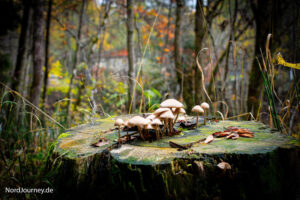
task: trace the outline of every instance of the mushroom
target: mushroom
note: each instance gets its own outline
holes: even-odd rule
[[[128,133],[130,127],[128,123],[128,121],[127,119],[124,123],[124,126],[128,127],[126,128],[127,130],[127,140],[131,139],[130,138],[129,134]]]
[[[143,134],[142,135],[142,130],[141,128],[148,124],[148,120],[147,120],[144,118],[140,116],[136,116],[132,118],[128,121],[128,125],[131,126],[137,126],[138,128],[139,133],[141,138],[144,140],[145,140]]]
[[[152,114],[158,117],[160,115],[164,112],[165,112],[171,109],[168,108],[157,108],[159,109],[155,110],[156,111]]]
[[[173,127],[174,126],[178,118],[179,114],[186,114],[186,111],[182,108],[176,108],[173,113],[176,114],[176,117],[173,123]],[[172,111],[174,109],[173,107]]]
[[[196,127],[198,126],[199,113],[203,113],[204,111],[201,106],[197,105],[192,108],[192,112],[196,112],[197,114]]]
[[[165,125],[164,130],[166,127],[168,134],[170,134],[172,130],[171,129],[172,125],[172,121],[174,118],[174,116],[172,112],[171,111],[170,109],[169,111],[167,111],[163,113],[160,115],[160,119],[163,119],[164,121],[164,127]],[[168,120],[169,122],[169,127],[168,126]],[[169,130],[168,132],[168,127],[169,129]]]
[[[155,115],[154,114],[151,114],[145,118],[148,119],[151,121],[155,118]]]
[[[204,125],[206,125],[206,121],[207,109],[209,109],[209,104],[205,102],[204,101],[201,105],[202,109],[203,107],[204,113]]]
[[[164,101],[160,104],[161,109],[162,108],[182,108],[184,107],[182,103],[174,99],[168,99]]]
[[[151,123],[151,125],[155,128],[156,134],[157,141],[159,138],[159,126],[162,125],[161,119],[160,121],[158,118],[155,118]]]
[[[177,114],[176,118],[175,118],[174,122],[175,123],[171,122],[170,127],[172,130],[174,125],[175,124],[180,111],[180,108],[183,108],[184,106],[182,103],[174,99],[168,99],[164,101],[160,104],[161,109],[162,108],[170,108],[173,113],[172,108],[175,108],[175,110],[174,114]],[[176,112],[177,110],[177,113]]]
[[[184,116],[179,116],[177,120],[179,122],[185,122],[186,121],[186,117]]]
[[[119,145],[121,141],[120,138],[120,125],[121,127],[124,123],[125,122],[121,119],[120,118],[116,119],[114,126],[118,126],[118,139]]]
[[[147,129],[146,130],[148,135],[149,132],[148,132],[150,129],[154,129],[152,125],[149,123],[143,127],[145,128],[143,129]]]

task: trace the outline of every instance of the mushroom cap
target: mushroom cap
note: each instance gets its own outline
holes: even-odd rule
[[[186,117],[184,116],[179,116],[177,120],[178,121],[186,122],[184,121],[186,121]]]
[[[152,122],[151,124],[154,125],[162,125],[161,119],[160,121],[158,118],[155,118]]]
[[[167,110],[171,110],[168,108],[159,108],[156,110],[155,111],[153,114],[157,116],[158,116],[164,112],[169,111]]]
[[[148,124],[148,120],[147,120],[144,118],[140,116],[136,116],[132,118],[128,121],[128,125],[131,126],[144,126]]]
[[[156,115],[152,114],[147,117],[145,118],[150,120],[152,121],[155,117],[155,116]]]
[[[204,109],[209,109],[209,107],[210,107],[208,103],[204,102],[201,104],[201,107]]]
[[[146,124],[148,125],[145,125],[144,129],[154,129],[152,125],[150,124]]]
[[[172,112],[175,114],[184,114],[187,112],[182,108],[172,108]]]
[[[197,105],[192,108],[192,112],[195,112],[200,113],[198,112],[203,113],[204,112],[203,108],[201,106]]]
[[[174,119],[174,116],[172,112],[171,111],[170,109],[169,111],[167,111],[161,114],[160,117],[160,118],[165,119]]]
[[[128,125],[128,121],[127,119],[124,123],[124,126],[130,126]]]
[[[116,119],[114,126],[120,126],[124,124],[124,121],[122,119],[118,118],[119,119]]]
[[[182,103],[174,99],[168,99],[164,101],[160,104],[161,109],[162,108],[183,108],[184,106]]]

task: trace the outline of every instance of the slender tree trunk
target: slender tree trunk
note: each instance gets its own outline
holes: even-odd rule
[[[175,67],[177,78],[177,84],[181,85],[180,86],[180,88],[178,94],[182,95],[183,94],[182,81],[183,70],[182,61],[181,48],[182,50],[181,41],[181,30],[183,13],[184,5],[184,0],[177,0],[176,3],[176,14],[175,29],[174,48],[174,53]],[[183,98],[182,96],[179,98]]]
[[[47,99],[47,90],[48,86],[49,68],[49,57],[50,39],[50,30],[51,20],[52,6],[53,0],[49,0],[48,3],[47,19],[46,24],[46,33],[45,50],[45,66],[44,81],[44,85],[42,97],[43,106],[45,106]]]
[[[67,122],[69,125],[71,118],[71,107],[73,96],[72,91],[74,83],[74,78],[76,74],[76,67],[77,67],[80,54],[80,44],[82,28],[82,25],[84,14],[86,4],[86,0],[82,0],[81,11],[80,10],[79,22],[76,41],[76,46],[74,54],[73,62],[71,70],[71,74],[69,88],[67,96],[68,101],[67,106]]]
[[[135,97],[133,96],[134,82],[135,73],[134,58],[134,17],[133,12],[134,0],[127,0],[127,41],[128,61],[128,109],[129,109],[131,105],[131,111],[134,112],[135,110]]]
[[[196,4],[195,23],[195,60],[197,57],[197,55],[201,49],[202,45],[202,42],[205,35],[205,20],[202,5],[202,0],[196,0]],[[195,91],[194,96],[195,102],[196,104],[200,104],[201,96],[202,80],[201,73],[197,66],[195,64],[194,69],[194,84]]]
[[[108,19],[111,7],[112,2],[110,1],[112,0],[107,0],[106,2],[105,9],[105,13],[102,15],[101,13],[99,17],[100,18],[99,21],[101,21],[101,18],[103,18],[101,23],[100,23],[98,33],[98,37],[100,41],[98,53],[97,64],[97,68],[98,66],[95,76],[95,77],[97,81],[97,77],[100,67],[100,66],[102,55],[103,46],[105,35],[106,28],[106,24]]]
[[[251,1],[251,4],[253,12],[256,25],[255,42],[255,51],[252,66],[250,73],[248,91],[248,99],[247,103],[248,107],[248,111],[253,112],[253,115],[256,116],[259,106],[260,95],[263,88],[263,82],[259,67],[257,62],[256,57],[261,58],[261,54],[260,50],[261,48],[263,52],[264,47],[267,37],[268,33],[272,33],[272,21],[271,21],[273,17],[272,12],[272,0],[261,0],[256,3]]]
[[[30,99],[33,105],[38,106],[40,101],[40,96],[42,83],[43,73],[43,58],[44,60],[43,52],[44,48],[43,47],[43,41],[44,37],[43,32],[44,28],[43,24],[44,24],[43,18],[44,0],[35,0],[33,6],[34,4],[33,23],[33,30],[34,28],[33,35],[33,80],[31,88],[30,97]]]
[[[31,4],[31,0],[23,0],[24,9],[23,14],[22,22],[21,31],[19,39],[18,50],[16,64],[13,77],[12,89],[16,91],[19,91],[21,75],[22,73],[22,69],[23,69],[26,56],[27,42],[27,36],[29,20]]]

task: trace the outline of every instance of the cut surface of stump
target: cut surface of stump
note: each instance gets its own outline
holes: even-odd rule
[[[104,199],[110,195],[117,197],[129,197],[133,196],[139,198],[161,198],[170,199],[187,197],[188,198],[240,198],[244,196],[257,198],[256,193],[250,190],[257,190],[267,197],[281,197],[285,196],[284,190],[288,189],[288,185],[293,184],[289,197],[295,197],[299,195],[295,188],[300,185],[300,169],[300,141],[274,131],[261,123],[253,121],[230,121],[208,122],[206,126],[199,124],[197,129],[189,130],[182,129],[181,134],[169,137],[165,135],[162,139],[155,141],[149,141],[135,140],[118,146],[117,142],[118,136],[118,131],[114,126],[114,118],[97,120],[95,122],[72,128],[59,136],[53,150],[49,163],[56,164],[51,167],[56,169],[54,180],[58,193],[64,190],[73,191],[71,196],[83,192],[82,197],[90,197],[92,194]],[[170,147],[169,142],[184,145],[200,140],[216,132],[224,130],[231,126],[248,129],[254,133],[254,138],[246,138],[240,137],[236,140],[221,138],[215,138],[210,144],[197,143],[187,150],[180,150]],[[225,173],[217,167],[218,163],[226,161],[233,168]],[[90,146],[101,138],[107,139],[107,144],[97,147]],[[70,178],[68,184],[61,184],[60,179]],[[121,130],[121,137],[125,137],[127,132]],[[232,188],[237,187],[237,193],[232,193]],[[129,116],[120,116],[125,120]]]

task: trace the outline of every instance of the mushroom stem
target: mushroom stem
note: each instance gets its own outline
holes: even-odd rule
[[[199,116],[199,112],[197,112],[197,116],[196,127],[198,127],[198,122]]]
[[[176,122],[179,115],[179,113],[178,113],[175,118],[174,122],[173,123],[174,126]]]
[[[169,130],[170,128],[169,135],[173,134],[172,133],[172,129],[173,125],[172,123],[172,119],[169,119]]]
[[[120,126],[118,126],[118,143],[120,144],[121,143],[120,134]]]
[[[159,140],[159,137],[158,126],[155,126],[156,134],[156,139]]]
[[[162,135],[165,133],[163,132],[168,132],[167,127],[167,120],[165,118],[164,122],[164,126]]]
[[[145,140],[143,134],[142,135],[142,130],[140,126],[138,126],[138,131],[140,136],[142,140]]]
[[[204,125],[206,125],[206,113],[207,113],[206,109],[204,109]]]
[[[127,126],[127,140],[131,139],[129,137],[128,130],[129,128]]]

